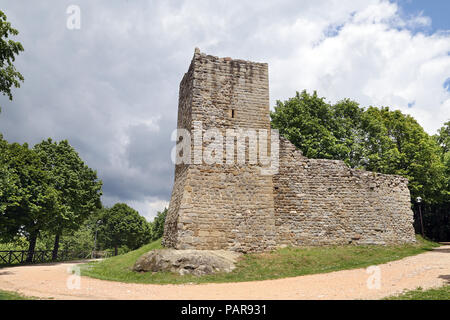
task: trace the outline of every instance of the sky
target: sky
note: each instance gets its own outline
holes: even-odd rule
[[[395,2],[399,5],[399,12],[407,17],[417,15],[427,16],[430,20],[430,24],[422,32],[434,32],[438,30],[443,30],[441,31],[449,30],[450,22],[449,16],[450,10],[450,1],[446,0],[400,0]]]
[[[169,203],[173,184],[174,167],[170,156],[174,143],[169,139],[176,126],[179,81],[187,70],[196,46],[207,54],[269,63],[270,104],[293,97],[298,90],[316,91],[332,103],[344,98],[355,100],[363,106],[388,106],[414,116],[429,134],[434,134],[450,117],[450,1],[389,0],[296,0],[266,1],[242,0],[236,1],[178,0],[172,1],[112,0],[56,0],[22,1],[0,0],[0,8],[20,34],[14,40],[20,41],[25,49],[14,63],[26,79],[21,88],[13,90],[13,102],[1,96],[0,132],[10,142],[35,144],[50,137],[56,141],[67,139],[89,166],[97,171],[104,184],[102,202],[109,207],[117,202],[127,203],[150,220]],[[80,28],[73,28],[74,11],[66,11],[74,4],[80,9]]]

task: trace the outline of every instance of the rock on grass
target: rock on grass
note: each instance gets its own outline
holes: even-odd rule
[[[219,272],[231,272],[235,267],[235,263],[241,254],[236,252],[221,250],[186,250],[164,249],[153,250],[141,256],[134,265],[133,270],[139,272],[173,272],[181,274],[179,275],[191,274],[199,276]]]

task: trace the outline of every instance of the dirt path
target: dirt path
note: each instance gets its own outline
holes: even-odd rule
[[[375,280],[371,282],[372,286],[376,286],[376,272],[368,274],[365,269],[344,270],[325,274],[310,275],[284,279],[250,282],[192,285],[167,285],[131,284],[99,280],[86,277],[75,278],[68,273],[68,269],[80,263],[62,263],[8,268],[0,269],[0,289],[18,292],[25,295],[44,298],[65,299],[376,299],[421,287],[425,289],[440,286],[450,282],[450,246],[446,245],[429,252],[378,266],[381,278],[380,288],[369,289],[367,283],[370,276]]]

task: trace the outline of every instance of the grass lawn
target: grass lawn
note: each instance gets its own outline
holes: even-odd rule
[[[11,292],[0,290],[0,300],[29,300],[33,298],[26,297],[14,292]]]
[[[392,296],[384,299],[387,300],[450,300],[450,285],[446,285],[440,288],[424,290],[421,288],[414,290],[405,292],[400,295],[396,296]]]
[[[346,269],[361,268],[384,263],[425,252],[440,245],[417,237],[418,243],[413,245],[391,246],[342,246],[295,248],[284,248],[269,253],[247,254],[237,263],[236,269],[229,273],[219,273],[201,277],[190,275],[181,276],[173,273],[138,273],[131,270],[137,259],[143,254],[153,249],[161,248],[160,240],[154,242],[134,251],[98,262],[92,262],[82,266],[82,275],[100,279],[136,283],[150,283],[159,284],[182,283],[234,282],[262,280],[291,277],[310,274],[323,273]]]

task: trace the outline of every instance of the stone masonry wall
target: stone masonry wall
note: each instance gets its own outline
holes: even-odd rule
[[[173,247],[177,245],[179,211],[184,209],[181,205],[183,201],[184,190],[187,178],[188,170],[188,165],[184,164],[175,165],[175,180],[168,212],[165,223],[165,229],[164,246]],[[180,84],[179,95],[178,120],[177,128],[191,128],[192,124],[192,101],[193,97],[194,71],[193,72],[194,63],[191,63],[188,71],[184,76]]]
[[[163,242],[166,246],[181,249],[229,249],[239,251],[259,251],[275,248],[275,235],[273,189],[272,175],[260,175],[260,166],[245,164],[217,164],[213,165],[201,164],[194,164],[196,150],[193,143],[191,152],[192,164],[184,165],[183,176],[178,175],[180,165],[176,167],[175,184],[169,209]],[[185,76],[180,87],[180,109],[191,112],[179,112],[178,127],[188,129],[193,137],[197,121],[201,123],[203,133],[210,128],[217,128],[225,137],[227,129],[270,129],[269,97],[268,92],[268,64],[220,58],[203,54],[196,50],[189,72]],[[187,85],[186,78],[192,79],[189,90],[184,89]],[[190,117],[190,121],[180,122],[180,117]],[[210,143],[205,141],[202,150]],[[192,91],[192,97],[184,92]]]
[[[274,176],[274,194],[277,237],[277,244],[297,246],[308,245],[353,244],[394,244],[414,242],[413,216],[410,205],[410,193],[407,186],[408,180],[400,176],[379,174],[350,168],[342,161],[338,161],[318,159],[309,159],[303,156],[301,152],[285,138],[281,138],[280,145],[280,164],[279,173]]]
[[[262,175],[259,166],[250,164],[216,164],[194,163],[195,155],[206,148],[209,142],[204,141],[199,150],[192,145],[191,153],[192,163],[176,165],[174,187],[165,226],[163,245],[179,249],[227,249],[245,252],[263,251],[286,245],[299,246],[305,245],[356,244],[390,244],[415,242],[410,203],[410,195],[405,178],[350,169],[342,161],[308,159],[287,140],[281,137],[280,146],[279,172],[275,175]],[[226,129],[270,129],[268,74],[268,64],[222,58],[201,54],[197,48],[192,62],[180,85],[178,127],[193,132],[201,127],[203,133],[210,128],[216,128],[225,136]]]

